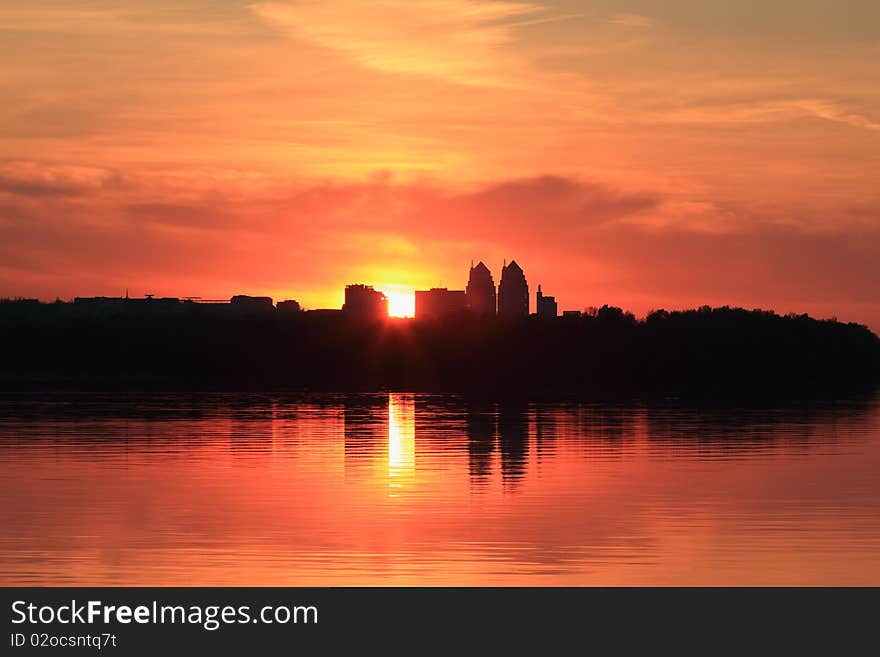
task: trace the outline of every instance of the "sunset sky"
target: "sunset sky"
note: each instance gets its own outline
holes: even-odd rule
[[[524,268],[533,293],[539,283],[567,309],[609,303],[643,314],[651,308],[730,304],[832,316],[880,328],[880,7],[877,0],[559,0],[552,2],[488,2],[473,0],[264,0],[0,0],[0,297],[145,294],[226,298],[239,292],[297,299],[308,308],[339,306],[346,282],[365,282],[390,291],[436,286],[464,288],[471,259],[486,261],[498,281],[502,260],[515,258]]]

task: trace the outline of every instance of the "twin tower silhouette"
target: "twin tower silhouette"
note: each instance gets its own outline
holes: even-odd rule
[[[523,270],[513,259],[509,264],[505,262],[502,268],[501,280],[497,288],[490,270],[482,261],[470,267],[468,283],[465,290],[450,290],[446,288],[435,288],[415,291],[415,318],[439,317],[466,311],[476,316],[524,317],[529,315],[529,287]],[[346,289],[343,310],[361,314],[383,314],[382,307],[387,310],[387,301],[382,293],[364,285],[348,285]],[[539,284],[536,299],[536,313],[540,316],[557,316],[557,306],[554,296],[544,296]]]

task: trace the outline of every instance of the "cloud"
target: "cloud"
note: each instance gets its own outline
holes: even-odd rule
[[[91,3],[80,0],[41,0],[39,7],[23,3],[21,7],[0,6],[0,31],[42,33],[77,34],[108,36],[140,34],[173,33],[187,35],[209,35],[222,36],[242,29],[242,18],[232,5],[225,6],[218,2],[214,8],[200,3],[184,2],[180,0],[152,0],[148,6],[138,2],[132,2],[98,3]]]
[[[719,113],[702,114],[698,112],[685,115],[688,122],[698,122],[702,120],[738,123],[765,123],[782,122],[805,117],[816,118],[857,128],[872,130],[880,130],[880,123],[875,122],[862,115],[848,110],[840,103],[832,99],[813,98],[809,99],[795,99],[786,100],[757,100],[744,104],[719,108]]]
[[[259,2],[250,6],[258,15],[302,39],[348,53],[363,66],[381,71],[437,77],[467,83],[492,84],[511,84],[517,76],[516,67],[526,65],[511,48],[515,40],[514,30],[520,20],[537,18],[544,8],[539,5],[520,2],[480,2],[473,0],[428,0],[416,3],[405,0],[382,0],[366,3],[355,0],[332,0],[324,2]]]
[[[472,235],[489,242],[494,240],[511,245],[528,241],[554,248],[562,248],[580,243],[588,232],[597,227],[643,214],[658,208],[662,200],[658,195],[644,192],[627,192],[602,183],[555,175],[546,175],[537,177],[491,183],[479,190],[454,196],[439,205],[450,215],[468,226]]]
[[[103,188],[120,183],[120,177],[115,171],[94,167],[45,165],[37,162],[21,161],[8,161],[0,164],[0,194],[4,193],[33,198],[60,196],[79,196],[93,193]]]
[[[634,14],[621,14],[613,17],[608,20],[610,24],[627,28],[639,30],[649,30],[654,29],[658,25],[657,21],[646,16]]]
[[[848,110],[841,104],[830,100],[820,99],[808,99],[792,103],[807,113],[829,121],[845,124],[854,127],[875,131],[880,131],[880,122],[871,119],[861,114]]]
[[[462,287],[470,258],[485,259],[493,268],[505,258],[521,261],[533,286],[539,282],[567,308],[612,303],[644,312],[651,307],[730,303],[823,314],[880,325],[874,281],[880,279],[880,200],[816,207],[719,202],[647,189],[627,189],[601,181],[558,175],[492,181],[467,188],[381,176],[358,182],[306,183],[280,179],[248,189],[199,184],[188,187],[185,179],[128,176],[124,185],[102,189],[106,177],[93,172],[83,177],[96,193],[68,193],[6,194],[0,205],[0,296],[35,295],[50,299],[58,295],[114,293],[125,286],[163,294],[227,298],[235,290],[291,296],[311,307],[331,305],[346,281]],[[30,179],[41,180],[66,167],[31,165]],[[835,227],[834,231],[816,229],[818,216]]]

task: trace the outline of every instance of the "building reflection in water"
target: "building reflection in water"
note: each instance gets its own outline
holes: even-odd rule
[[[358,394],[343,401],[345,479],[378,486],[391,493],[415,484],[417,454],[423,463],[423,475],[434,471],[435,460],[440,453],[449,462],[458,452],[467,457],[467,475],[473,490],[489,490],[499,483],[504,493],[517,493],[533,467],[538,471],[556,456],[565,437],[582,445],[583,452],[621,455],[636,448],[638,436],[645,436],[644,410],[588,405],[568,408],[513,399],[502,402],[448,398],[442,400],[410,393]],[[419,484],[429,485],[430,478]]]
[[[228,436],[231,455],[238,457],[248,457],[264,455],[271,452],[274,444],[276,402],[272,399],[267,400],[253,395],[244,395],[227,400],[225,427]]]
[[[495,442],[496,412],[492,405],[472,403],[467,406],[466,415],[468,463],[471,482],[477,486],[486,486],[491,476],[493,454],[495,450]]]
[[[369,478],[379,464],[384,460],[385,444],[387,440],[389,421],[388,415],[389,405],[388,395],[358,395],[346,399],[344,403],[344,437],[345,445],[344,470],[346,480]]]
[[[544,458],[552,457],[556,449],[556,442],[560,424],[560,413],[558,408],[552,407],[546,407],[536,403],[531,411],[534,423],[534,430],[536,457],[539,465]]]
[[[498,440],[501,453],[501,465],[502,479],[506,489],[512,490],[525,475],[527,465],[529,445],[529,428],[527,406],[524,402],[512,401],[503,403],[499,406],[498,421]]]
[[[12,585],[138,585],[440,586],[497,585],[860,585],[880,583],[880,406],[874,399],[823,402],[709,405],[672,400],[625,406],[578,402],[476,403],[456,396],[328,395],[289,400],[268,396],[234,399],[229,396],[60,399],[0,399],[0,498],[16,500],[0,507],[0,583]]]

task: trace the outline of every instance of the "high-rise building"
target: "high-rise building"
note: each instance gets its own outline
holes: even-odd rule
[[[489,270],[482,261],[475,266],[471,266],[468,283],[466,289],[466,301],[467,307],[474,315],[496,315],[496,290],[493,278]]]
[[[558,309],[555,297],[543,295],[541,286],[539,283],[536,298],[536,314],[541,317],[557,317]]]
[[[498,294],[498,315],[505,317],[520,317],[529,315],[529,304],[528,285],[523,270],[513,259],[511,262],[503,267]]]
[[[464,290],[449,290],[445,288],[431,288],[433,289],[415,291],[415,317],[420,319],[424,318],[444,316],[466,310],[466,294]]]
[[[388,316],[388,300],[384,294],[370,286],[359,284],[346,285],[345,292],[345,299],[343,307],[345,313],[362,317],[383,318]]]

